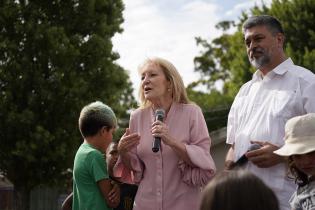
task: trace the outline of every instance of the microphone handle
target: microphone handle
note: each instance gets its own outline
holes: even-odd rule
[[[245,155],[244,153],[241,157],[241,158],[238,159],[235,163],[236,166],[243,166],[246,162],[247,164],[248,160],[246,156]]]
[[[155,137],[153,142],[152,145],[152,151],[155,153],[159,151],[161,143],[161,138],[159,137]],[[164,113],[163,115],[159,114],[156,116],[156,121],[160,121],[163,122],[164,117]]]
[[[161,142],[161,138],[159,137],[155,137],[153,143],[152,147],[152,151],[156,153],[157,152],[159,151]]]
[[[244,153],[231,167],[231,168],[242,167],[244,165],[248,162],[248,159]],[[258,149],[261,148],[261,145],[257,144],[252,144],[248,150],[247,152],[253,151]]]

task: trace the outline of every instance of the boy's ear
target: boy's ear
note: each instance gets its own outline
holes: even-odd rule
[[[103,126],[100,130],[100,134],[104,134],[104,133],[108,132],[108,128],[105,126]]]

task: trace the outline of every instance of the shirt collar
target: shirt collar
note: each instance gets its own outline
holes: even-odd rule
[[[262,75],[261,71],[257,70],[256,71],[253,75],[252,80],[255,81],[261,81],[263,79],[263,75]]]
[[[285,74],[288,70],[289,67],[293,65],[294,65],[294,64],[291,58],[288,58],[280,64],[271,71],[274,72],[276,74],[281,75]]]
[[[265,81],[269,81],[270,80],[277,74],[277,75],[281,75],[285,74],[290,66],[294,65],[294,64],[291,58],[287,58],[287,59],[277,66],[271,71],[266,74],[268,75],[263,76],[261,72],[262,71],[257,70],[254,74],[252,79],[255,81],[262,81],[264,79]]]

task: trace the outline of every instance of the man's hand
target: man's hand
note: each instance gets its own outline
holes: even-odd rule
[[[250,161],[258,167],[261,168],[268,168],[278,164],[284,161],[284,158],[273,153],[275,150],[279,149],[279,147],[268,142],[256,141],[251,141],[251,143],[255,143],[260,145],[263,146],[259,149],[252,151],[247,152],[246,155],[246,156],[248,159]]]

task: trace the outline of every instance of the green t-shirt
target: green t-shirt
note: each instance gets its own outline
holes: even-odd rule
[[[107,170],[106,163],[104,156],[100,151],[94,148],[90,145],[86,143],[82,143],[77,152],[74,160],[73,173],[73,210],[112,210],[108,206],[98,186],[97,181],[104,179],[108,179],[109,177]]]

